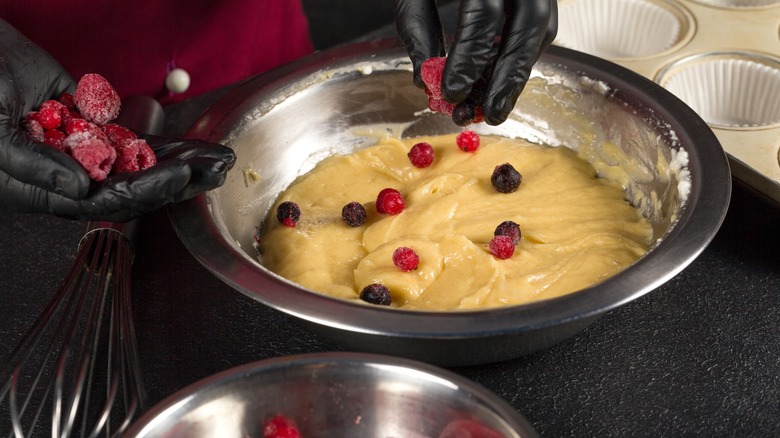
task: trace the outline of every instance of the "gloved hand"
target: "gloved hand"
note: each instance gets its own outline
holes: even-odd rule
[[[528,79],[533,65],[557,35],[557,0],[460,0],[459,20],[454,40],[448,54],[442,81],[442,95],[448,101],[456,104],[465,100],[474,90],[474,85],[484,76],[487,84],[480,101],[485,121],[493,126],[503,123],[509,115]],[[399,35],[409,54],[414,66],[414,83],[420,87],[424,86],[420,73],[421,64],[430,57],[445,56],[446,50],[442,28],[435,0],[396,0],[396,24]],[[497,35],[501,37],[495,45]]]
[[[87,220],[128,221],[144,213],[157,209],[170,202],[177,202],[221,185],[235,160],[234,152],[227,147],[201,141],[177,140],[139,135],[147,140],[159,159],[156,165],[144,171],[127,174],[117,174],[99,182],[91,181],[79,163],[70,157],[54,148],[34,140],[25,132],[21,123],[25,115],[48,99],[55,99],[63,92],[74,92],[76,83],[53,58],[4,21],[0,19],[0,208],[21,212],[46,213],[69,218]]]

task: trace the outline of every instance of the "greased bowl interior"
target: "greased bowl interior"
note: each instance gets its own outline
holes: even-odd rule
[[[468,430],[475,434],[470,436],[517,438],[537,436],[530,424],[504,400],[479,385],[451,372],[424,363],[389,356],[360,353],[316,353],[263,360],[230,369],[199,381],[168,397],[138,419],[124,436],[142,438],[165,437],[263,437],[263,422],[277,415],[283,415],[294,422],[304,437],[356,438],[361,437],[421,437],[466,436],[456,430]]]
[[[429,113],[425,94],[412,85],[410,61],[404,50],[392,39],[339,47],[321,52],[245,82],[209,108],[186,135],[226,144],[235,149],[238,159],[223,187],[170,207],[171,220],[183,244],[210,271],[232,287],[263,304],[298,317],[302,323],[350,349],[398,355],[442,365],[474,365],[513,358],[545,348],[580,331],[600,315],[657,288],[687,266],[713,238],[725,215],[730,195],[730,174],[725,154],[709,126],[684,103],[653,82],[614,63],[553,45],[535,66],[533,76],[508,121],[496,128],[482,124],[471,127],[480,133],[493,133],[583,150],[600,172],[623,178],[627,196],[651,222],[655,234],[650,251],[630,267],[607,280],[567,296],[516,306],[478,311],[446,312],[405,311],[345,302],[308,291],[270,272],[259,263],[253,244],[254,234],[280,191],[326,156],[347,152],[376,143],[379,134],[410,136],[451,133],[460,129],[445,116]],[[603,143],[612,145],[608,150],[599,148]]]

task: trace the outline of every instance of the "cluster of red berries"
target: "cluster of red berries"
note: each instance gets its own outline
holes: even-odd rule
[[[472,123],[478,123],[483,121],[482,108],[479,104],[476,104],[469,100],[462,102],[457,105],[449,102],[443,98],[441,90],[442,77],[446,61],[446,57],[432,57],[423,62],[421,66],[421,77],[425,85],[425,91],[428,96],[428,103],[429,109],[435,112],[440,112],[451,116],[454,122],[460,126],[465,126]],[[477,94],[481,94],[481,90],[477,90]],[[480,88],[479,84],[474,87]]]
[[[110,123],[118,115],[121,101],[117,93],[105,78],[97,74],[86,74],[80,79],[73,95],[64,92],[57,100],[47,100],[37,109],[25,115],[24,126],[27,133],[34,139],[57,149],[73,157],[85,170],[91,179],[101,181],[111,174],[144,170],[156,164],[156,157],[146,141],[138,138],[131,130],[116,124]]]
[[[293,420],[286,416],[281,414],[279,414],[267,420],[263,423],[263,438],[301,438],[302,436]]]

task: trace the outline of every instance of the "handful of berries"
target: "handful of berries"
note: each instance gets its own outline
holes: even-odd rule
[[[24,128],[31,137],[63,152],[74,158],[85,170],[91,179],[99,182],[112,174],[144,170],[156,164],[156,156],[145,140],[139,138],[130,130],[124,127],[110,122],[116,118],[119,113],[121,101],[118,94],[105,78],[97,74],[86,74],[80,79],[73,95],[64,92],[57,100],[47,100],[36,110],[29,112],[24,119]]]

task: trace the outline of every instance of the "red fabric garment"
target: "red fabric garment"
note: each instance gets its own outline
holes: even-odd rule
[[[182,100],[235,82],[270,69],[312,52],[313,47],[309,37],[307,20],[299,0],[4,0],[0,0],[0,16],[55,57],[76,80],[86,73],[98,73],[106,77],[121,95],[145,94],[159,99],[164,104]],[[166,74],[174,67],[182,68],[190,74],[191,84],[186,93],[170,94],[164,85]]]

